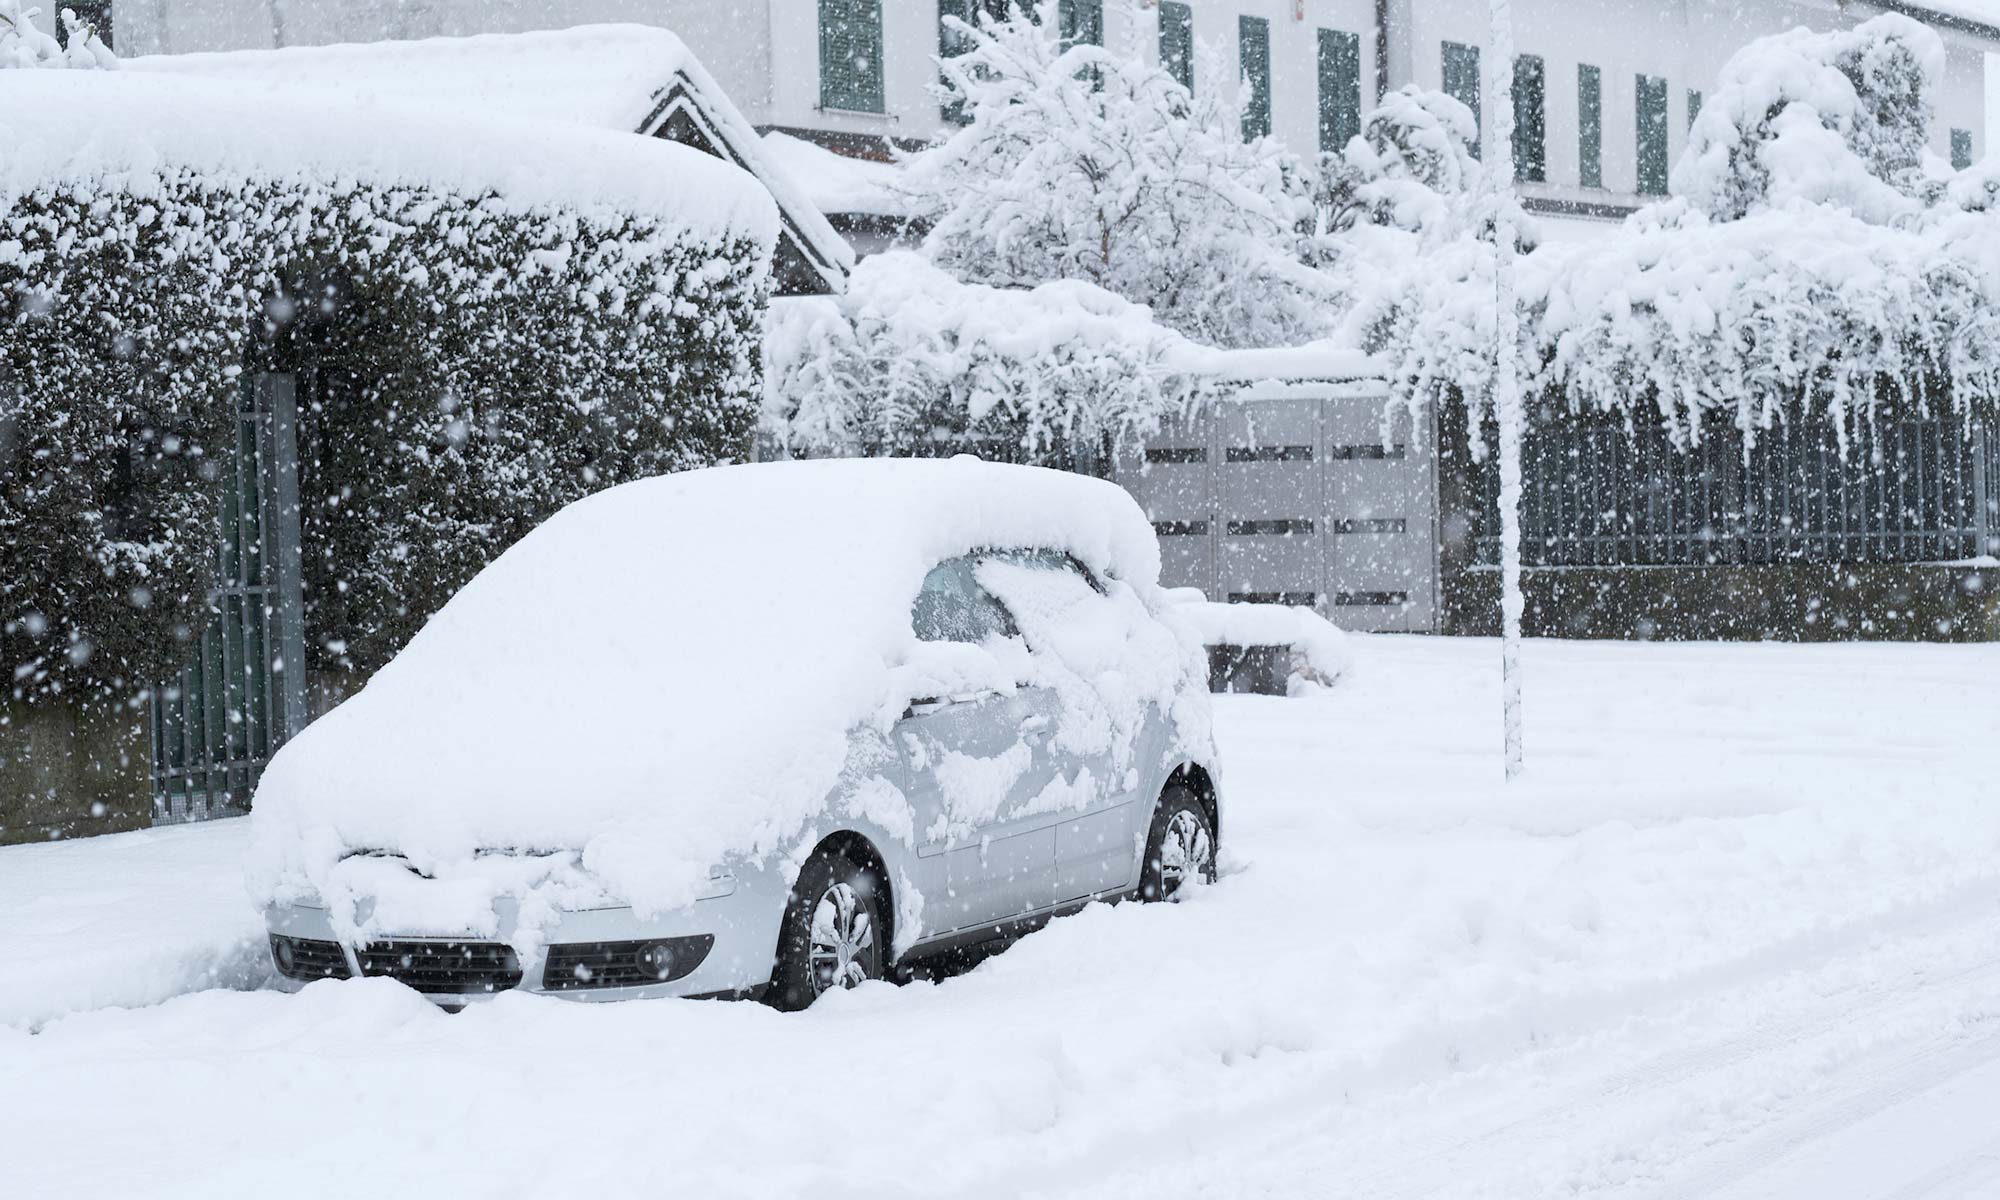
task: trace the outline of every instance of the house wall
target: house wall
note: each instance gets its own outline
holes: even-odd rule
[[[884,113],[851,113],[820,108],[817,0],[566,0],[558,5],[528,0],[118,0],[114,15],[120,52],[144,54],[527,30],[612,20],[667,26],[682,35],[754,124],[916,142],[946,132],[934,95],[938,0],[882,0]],[[1823,29],[1851,25],[1882,10],[1862,0],[1515,0],[1518,48],[1547,62],[1548,183],[1528,189],[1534,198],[1630,206],[1638,202],[1635,77],[1644,74],[1668,80],[1670,160],[1686,145],[1689,88],[1708,93],[1728,56],[1753,38],[1800,25]],[[1338,29],[1361,36],[1364,107],[1374,97],[1376,0],[1190,0],[1198,49],[1197,88],[1237,75],[1239,16],[1260,16],[1270,23],[1274,134],[1300,153],[1317,149],[1317,29]],[[1488,0],[1388,0],[1391,28],[1389,83],[1441,86],[1443,42],[1487,46]],[[1939,27],[1950,52],[1933,145],[1947,155],[1952,127],[1972,132],[1976,157],[1987,149],[1985,51],[2000,48],[1961,30]],[[1604,81],[1603,189],[1584,189],[1579,178],[1577,68],[1581,62],[1600,67]],[[1106,41],[1157,60],[1157,10],[1105,0]]]

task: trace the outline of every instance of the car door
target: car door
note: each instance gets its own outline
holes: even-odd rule
[[[1056,775],[1048,744],[1058,717],[1054,693],[1032,685],[1010,691],[917,698],[895,730],[895,743],[904,760],[907,795],[915,815],[924,910],[922,920],[926,935],[1000,924],[1052,903],[1055,836],[1054,817],[1035,805]],[[1019,636],[1006,610],[974,580],[972,558],[962,557],[941,563],[929,573],[913,608],[913,627],[921,640],[976,643]]]
[[[1132,596],[1115,597],[1071,556],[1052,551],[1015,551],[982,556],[974,578],[1008,609],[1009,620],[1020,630],[1042,676],[1057,681],[1049,699],[1058,733],[1048,739],[1048,779],[1030,807],[1055,822],[1054,870],[1046,890],[1038,894],[1043,903],[1060,903],[1129,887],[1138,855],[1133,838],[1144,834],[1151,807],[1136,804],[1135,743],[1145,724],[1139,714],[1113,712],[1122,699],[1099,692],[1099,674],[1138,621],[1150,619]]]

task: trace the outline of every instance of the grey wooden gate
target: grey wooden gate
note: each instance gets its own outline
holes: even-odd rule
[[[290,375],[262,375],[244,382],[235,423],[237,441],[225,465],[215,586],[210,596],[210,618],[179,678],[155,690],[151,709],[154,822],[177,823],[246,812],[257,781],[273,753],[306,722],[295,390]]]
[[[1189,422],[1170,427],[1138,449],[1120,456],[1114,477],[1140,500],[1160,539],[1165,585],[1198,587],[1215,600],[1278,603],[1314,607],[1341,627],[1359,630],[1435,631],[1438,611],[1437,503],[1434,440],[1428,427],[1399,412],[1385,430],[1386,394],[1379,384],[1288,385],[1249,391]]]

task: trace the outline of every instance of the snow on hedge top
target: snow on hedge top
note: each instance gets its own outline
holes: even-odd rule
[[[467,862],[478,849],[581,850],[583,868],[613,895],[653,912],[692,900],[713,867],[798,852],[849,760],[850,732],[869,725],[885,732],[913,697],[1013,686],[998,657],[976,647],[916,641],[910,610],[927,571],[939,561],[983,546],[1063,549],[1152,606],[1160,560],[1150,525],[1132,498],[1113,484],[1068,473],[963,460],[819,460],[713,468],[623,484],[565,508],[487,566],[364,689],[282,748],[259,785],[250,878],[260,901],[337,893],[335,865],[351,849],[395,850],[426,871]]]
[[[765,148],[754,129],[682,40],[667,29],[633,24],[602,24],[550,31],[145,57],[124,61],[128,70],[205,78],[271,97],[309,90],[335,97],[334,104],[366,113],[388,107],[457,113],[511,131],[519,121],[581,126],[629,136],[643,130],[678,77],[686,80],[703,115],[819,251],[843,271],[853,266],[852,250],[827,222],[809,196]],[[662,172],[656,186],[672,186],[673,172]]]
[[[715,157],[665,141],[536,121],[500,122],[388,103],[358,109],[307,89],[262,88],[224,81],[123,70],[114,72],[19,71],[0,74],[0,112],[36,114],[33,120],[0,120],[0,200],[46,185],[121,176],[126,187],[144,190],[147,179],[175,169],[192,170],[218,180],[311,180],[323,185],[427,186],[470,196],[495,193],[505,205],[586,212],[598,206],[647,217],[707,238],[746,237],[769,249],[776,242],[777,216],[770,194],[745,172]]]

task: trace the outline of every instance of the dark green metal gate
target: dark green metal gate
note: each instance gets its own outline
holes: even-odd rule
[[[295,389],[292,376],[268,374],[246,380],[237,411],[235,450],[223,467],[221,525],[209,620],[179,678],[155,690],[152,708],[152,785],[155,823],[176,823],[247,813],[253,789],[273,753],[306,723]]]

